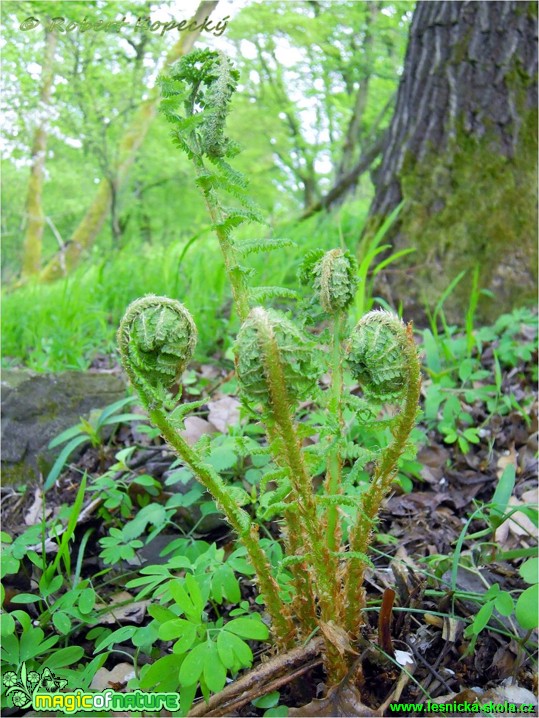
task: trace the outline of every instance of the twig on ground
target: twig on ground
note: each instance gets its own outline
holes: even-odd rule
[[[324,643],[322,638],[315,638],[306,645],[277,656],[262,664],[225,688],[219,693],[211,697],[207,703],[202,701],[189,712],[189,718],[193,718],[197,716],[216,716],[229,714],[231,710],[236,710],[247,703],[274,690],[276,690],[321,662],[320,654]]]

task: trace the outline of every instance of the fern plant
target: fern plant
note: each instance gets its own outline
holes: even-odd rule
[[[419,362],[411,327],[388,311],[370,311],[350,332],[346,318],[357,288],[357,266],[352,256],[339,249],[307,255],[299,279],[310,286],[330,325],[328,348],[317,345],[312,336],[281,312],[260,307],[260,296],[287,294],[276,288],[251,288],[248,284],[249,270],[242,263],[251,252],[274,250],[286,244],[286,240],[237,241],[233,231],[242,222],[261,222],[260,212],[246,195],[247,180],[228,163],[239,149],[226,135],[225,122],[239,76],[228,58],[220,52],[200,49],[181,59],[161,82],[163,112],[173,125],[173,140],[190,158],[222,252],[241,325],[234,348],[237,377],[243,402],[266,426],[268,448],[278,469],[265,476],[259,518],[280,517],[286,556],[279,570],[290,574],[294,590],[292,599],[286,598],[260,544],[258,523],[243,507],[250,499],[242,490],[227,485],[196,447],[189,446],[180,434],[186,414],[201,403],[183,404],[170,393],[193,353],[197,330],[187,309],[176,300],[149,295],[131,303],[121,323],[118,336],[121,359],[129,378],[161,434],[210,493],[245,547],[256,574],[278,648],[286,650],[319,630],[325,639],[324,661],[329,681],[334,684],[345,676],[355,655],[353,646],[358,637],[365,600],[363,580],[371,534],[383,499],[390,488],[416,418],[420,386]],[[363,423],[386,427],[392,438],[387,447],[374,453],[349,445],[344,417],[350,408]],[[327,421],[318,446],[308,451],[302,447],[303,431],[296,418],[300,401],[313,398],[326,412]],[[359,469],[371,460],[374,468],[367,488],[345,491]],[[363,399],[344,391],[345,368],[362,387]],[[322,460],[326,464],[324,491],[313,490],[313,477]],[[387,403],[397,407],[391,418],[373,419]],[[356,457],[351,472],[343,478],[343,465],[350,456]],[[330,375],[329,388],[322,390],[319,381],[324,374]],[[235,205],[229,206],[225,197],[232,197]]]

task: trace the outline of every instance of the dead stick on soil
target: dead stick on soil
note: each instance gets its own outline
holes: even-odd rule
[[[232,702],[236,709],[249,702],[276,689],[275,685],[281,686],[303,673],[309,668],[316,664],[316,660],[308,666],[303,665],[318,657],[322,649],[324,642],[320,637],[309,642],[306,646],[297,648],[275,657],[264,663],[227,687],[219,693],[211,697],[208,703],[202,702],[193,708],[188,715],[191,718],[199,716],[220,715],[216,712],[220,709],[224,710],[228,713]],[[301,664],[299,671],[296,667],[297,664]]]
[[[316,658],[305,664],[291,673],[288,673],[263,686],[256,686],[239,696],[232,702],[228,702],[205,714],[204,716],[213,717],[229,715],[233,712],[237,711],[245,705],[262,696],[280,689],[285,685],[295,680],[308,671],[322,664],[322,658]]]

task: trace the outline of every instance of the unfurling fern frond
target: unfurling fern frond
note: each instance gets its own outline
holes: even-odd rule
[[[357,271],[357,263],[355,259],[349,252],[339,249],[335,249],[324,253],[319,250],[315,250],[307,254],[302,263],[299,275],[300,281],[312,284],[314,290],[324,311],[330,314],[341,312],[349,307],[354,298],[358,284]]]
[[[134,386],[148,397],[162,401],[166,395],[166,391],[177,381],[191,358],[197,341],[197,330],[190,313],[180,302],[164,297],[148,295],[134,301],[127,309],[118,332],[118,339],[122,360],[127,373]]]
[[[398,401],[403,398],[407,388],[409,379],[409,370],[407,360],[407,343],[404,324],[397,316],[383,310],[376,310],[367,314],[359,321],[350,338],[348,353],[348,361],[354,378],[359,381],[366,397],[380,401]]]
[[[231,62],[222,52],[207,50],[195,50],[182,58],[172,66],[169,76],[160,78],[161,91],[166,99],[162,110],[169,115],[174,99],[178,104],[183,101],[187,118],[200,115],[201,119],[197,133],[198,154],[210,158],[221,158],[234,151],[233,143],[225,135],[225,127],[231,98],[236,88],[240,74],[233,67]]]
[[[281,387],[274,387],[270,381],[270,369],[266,346],[270,345],[276,348],[278,354],[279,370],[282,374],[288,401],[296,402],[311,394],[319,374],[319,368],[314,358],[314,347],[312,342],[288,319],[277,312],[259,307],[255,307],[240,329],[234,348],[236,368],[242,397],[253,403],[259,402],[271,415],[275,399],[274,391],[280,391]]]

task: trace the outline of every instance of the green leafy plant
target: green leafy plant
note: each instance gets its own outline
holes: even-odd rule
[[[528,560],[521,565],[519,571],[521,576],[526,583],[531,584],[520,595],[517,600],[515,608],[516,619],[523,628],[528,631],[532,630],[538,627],[538,620],[537,607],[539,603],[539,559],[535,557]]]
[[[516,623],[527,633],[537,627],[538,560],[536,547],[503,551],[494,540],[494,532],[517,512],[523,512],[537,527],[538,523],[537,506],[529,505],[511,507],[510,502],[515,484],[515,466],[510,464],[505,469],[499,479],[494,493],[489,503],[477,507],[468,518],[460,533],[452,556],[430,556],[427,562],[432,566],[438,564],[439,568],[436,572],[439,578],[449,569],[448,587],[453,600],[473,601],[478,607],[465,630],[464,636],[470,640],[467,651],[471,653],[480,634],[487,628],[507,631],[507,626],[500,622],[499,616],[504,618],[514,640],[524,645],[525,641],[519,633]],[[492,562],[508,561],[527,558],[519,568],[520,575],[530,586],[523,590],[503,590],[497,582],[492,582],[486,579],[481,567]],[[485,590],[481,592],[463,590],[459,586],[459,572],[468,572],[484,585]],[[474,532],[469,531],[474,521],[483,521],[486,527]],[[464,551],[465,541],[473,541],[474,551]]]
[[[366,555],[380,506],[395,477],[399,459],[406,450],[416,418],[420,384],[419,362],[411,328],[390,312],[378,311],[365,314],[351,332],[347,326],[347,311],[353,302],[357,285],[357,266],[348,254],[339,249],[307,257],[302,269],[303,281],[310,283],[332,328],[329,352],[321,351],[307,332],[283,313],[260,306],[261,298],[289,297],[290,293],[274,287],[253,288],[248,285],[249,269],[240,262],[252,252],[279,249],[283,240],[235,240],[234,229],[245,222],[261,222],[259,212],[246,195],[246,180],[227,162],[239,149],[225,134],[225,121],[238,77],[228,58],[221,53],[201,49],[181,59],[161,82],[164,114],[174,124],[173,140],[193,162],[199,187],[220,245],[241,325],[234,349],[238,385],[245,407],[264,421],[269,449],[276,468],[263,478],[273,485],[265,508],[282,517],[285,555],[275,575],[259,535],[259,526],[244,507],[252,502],[245,490],[226,484],[203,451],[189,445],[181,435],[184,417],[193,406],[179,403],[170,393],[192,356],[198,332],[187,308],[173,299],[148,295],[130,304],[119,327],[118,342],[123,366],[154,424],[196,478],[207,489],[242,542],[257,579],[260,592],[271,619],[271,630],[279,648],[290,647],[319,629],[326,640],[325,663],[330,682],[338,682],[347,672],[355,651],[339,652],[335,646],[335,635],[347,642],[356,640],[365,604],[363,581],[365,568],[370,562]],[[374,466],[369,482],[358,491],[344,492],[342,469],[346,446],[343,415],[348,406],[376,426],[388,430],[388,444],[367,453]],[[302,432],[296,417],[300,401],[313,397],[329,416],[319,451],[308,453],[301,446]],[[206,639],[186,657],[179,674],[187,688],[195,684],[208,660],[220,654]],[[345,365],[364,391],[363,400],[344,391]],[[318,495],[313,489],[313,475],[322,460],[325,464],[325,491]],[[278,579],[288,572],[293,588],[292,595],[284,593]],[[321,392],[318,381],[326,370],[330,377],[329,389]],[[393,414],[377,417],[387,403],[397,407]],[[223,648],[223,655],[232,666],[233,658],[228,646]],[[353,508],[345,520],[338,507]],[[178,606],[186,612],[187,600],[183,594]],[[225,195],[236,201],[236,207],[225,204]],[[175,631],[181,631],[177,618],[171,618]],[[198,598],[192,615],[201,613]],[[229,636],[225,626],[219,635]]]
[[[483,431],[493,416],[517,412],[525,422],[530,423],[524,402],[519,403],[512,392],[503,386],[503,369],[510,369],[530,360],[537,346],[536,318],[530,310],[517,310],[511,315],[504,315],[491,326],[474,329],[469,326],[466,335],[458,332],[457,328],[446,323],[440,303],[431,318],[431,328],[423,331],[422,335],[425,358],[425,368],[430,380],[425,386],[425,404],[424,413],[428,426],[438,430],[446,443],[456,443],[463,454],[469,453],[472,445],[479,443]],[[478,426],[471,412],[473,407],[486,416]],[[438,317],[442,317],[443,332],[436,327]]]
[[[140,575],[127,583],[127,588],[139,589],[138,598],[151,597],[148,612],[152,620],[144,627],[123,626],[114,630],[100,627],[90,630],[86,639],[94,640],[96,653],[113,650],[122,652],[121,644],[131,642],[135,648],[135,666],[138,676],[130,686],[150,690],[180,691],[182,713],[187,713],[199,688],[205,696],[222,689],[228,675],[235,676],[240,669],[252,666],[253,654],[247,641],[268,639],[269,631],[258,613],[251,613],[248,602],[242,601],[236,572],[252,574],[252,570],[243,557],[241,548],[226,558],[224,550],[200,541],[191,547],[196,551],[178,554],[178,545],[167,548],[175,555],[164,564],[146,566],[140,570]],[[140,652],[151,654],[153,645],[159,642],[171,645],[171,653],[163,655],[161,648],[154,655],[159,656],[151,666],[137,667],[137,657]],[[240,603],[230,611],[226,606]],[[225,609],[228,615],[227,621],[221,614]],[[178,577],[178,571],[186,572],[184,576]]]
[[[103,429],[108,426],[121,424],[123,422],[138,420],[145,420],[145,416],[132,413],[116,414],[118,410],[133,402],[133,398],[129,397],[113,403],[100,411],[94,412],[90,415],[89,419],[81,418],[80,423],[68,428],[52,440],[48,445],[49,449],[65,444],[45,480],[43,490],[47,491],[51,488],[63,469],[69,457],[75,449],[84,444],[90,443],[93,447],[103,447]]]

